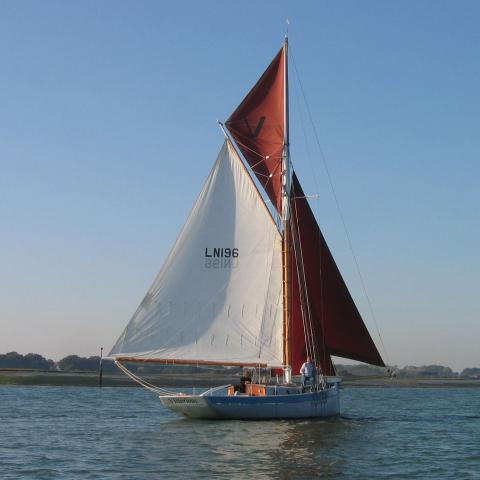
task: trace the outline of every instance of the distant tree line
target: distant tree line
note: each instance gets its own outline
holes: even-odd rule
[[[97,372],[99,368],[100,356],[82,357],[75,355],[69,355],[56,362],[35,353],[30,353],[23,355],[16,352],[10,352],[5,354],[0,354],[0,368],[27,369],[34,369],[52,371],[60,371],[71,372],[76,371]],[[389,367],[390,373],[400,378],[422,377],[427,378],[453,378],[458,377],[480,379],[480,368],[466,368],[461,373],[455,372],[449,367],[437,365],[419,366],[407,366],[403,368]],[[174,371],[178,373],[197,373],[216,370],[224,371],[222,367],[216,368],[207,367],[136,364],[129,364],[128,368],[134,372],[149,373],[168,373]],[[346,378],[350,377],[383,376],[387,373],[385,368],[362,364],[356,365],[336,365],[337,374]],[[115,373],[119,372],[113,361],[103,359],[103,372],[108,373]]]
[[[439,365],[418,366],[408,366],[401,368],[394,366],[387,369],[365,364],[357,365],[336,365],[336,371],[338,375],[345,378],[352,377],[383,376],[390,374],[398,378],[459,378],[457,377],[467,378],[480,379],[480,368],[466,368],[460,373],[452,371],[452,368]]]
[[[0,368],[13,369],[34,369],[52,371],[75,372],[99,372],[100,356],[82,357],[75,355],[68,355],[57,362],[47,359],[40,355],[31,353],[24,355],[19,354],[16,352],[10,352],[6,354],[0,354]],[[204,372],[220,371],[224,372],[223,367],[206,367],[182,365],[178,366],[158,364],[138,364],[134,363],[127,366],[133,372],[145,374],[160,373],[168,373],[172,372],[190,374]],[[102,364],[103,373],[118,373],[120,372],[112,360],[103,359]]]
[[[63,358],[57,362],[58,369],[61,371],[98,371],[100,364],[100,356],[80,357],[76,355],[70,355]],[[113,371],[116,373],[118,370],[112,361],[108,360],[103,360],[102,363],[103,363],[102,367],[104,372],[108,373]]]
[[[434,377],[445,378],[456,377],[460,374],[451,370],[451,368],[438,365],[430,365],[428,366],[417,367],[415,366],[407,366],[402,369],[398,369],[398,377]]]
[[[5,354],[0,354],[0,368],[9,368],[30,369],[51,370],[55,370],[56,366],[55,361],[47,359],[40,355],[35,353],[31,353],[24,355],[19,354],[16,352],[10,352]]]
[[[480,368],[467,368],[462,371],[461,376],[464,377],[471,378],[480,379]]]
[[[72,355],[66,357],[57,362],[46,358],[39,354],[33,353],[22,355],[16,352],[9,352],[5,354],[0,354],[0,368],[29,369],[34,369],[50,371],[71,371],[75,370],[92,371],[98,371],[99,365],[99,357],[93,357],[85,358]]]

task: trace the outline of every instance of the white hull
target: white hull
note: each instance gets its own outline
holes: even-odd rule
[[[161,403],[166,407],[175,412],[190,418],[219,419],[280,419],[332,417],[340,414],[339,389],[338,382],[323,390],[301,394],[296,387],[293,392],[286,389],[282,393],[290,392],[286,394],[258,396],[249,396],[245,395],[231,396],[226,395],[226,388],[210,390],[201,395],[160,396]]]

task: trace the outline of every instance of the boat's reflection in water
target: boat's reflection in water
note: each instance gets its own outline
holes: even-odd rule
[[[179,447],[192,469],[194,465],[197,473],[212,478],[245,478],[257,476],[261,478],[313,478],[341,474],[343,465],[342,452],[355,426],[339,417],[330,420],[246,421],[238,421],[173,419],[162,426],[172,434],[168,436],[169,442],[182,443]]]

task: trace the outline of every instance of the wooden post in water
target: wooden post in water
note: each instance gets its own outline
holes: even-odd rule
[[[101,347],[100,351],[99,370],[99,387],[102,387],[103,379],[103,347]]]

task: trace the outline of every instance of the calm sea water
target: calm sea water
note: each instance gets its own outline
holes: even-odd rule
[[[292,479],[314,478],[361,479],[381,478],[396,479],[480,479],[480,389],[345,388],[342,392],[342,416],[336,420],[268,421],[224,421],[190,420],[178,417],[163,408],[155,396],[140,388],[0,387],[0,479],[145,479],[208,478],[243,479],[251,478]]]

